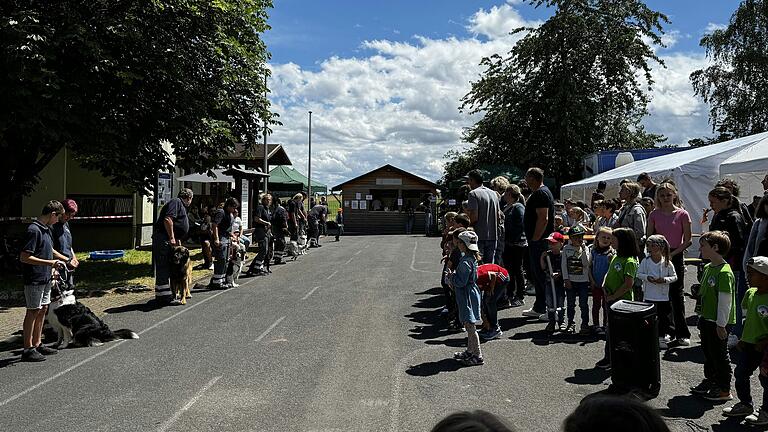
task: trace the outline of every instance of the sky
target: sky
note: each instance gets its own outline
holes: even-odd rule
[[[276,126],[268,142],[283,144],[296,169],[307,173],[308,111],[312,111],[312,177],[332,186],[388,163],[433,181],[441,178],[446,151],[467,146],[461,140],[462,129],[480,119],[459,111],[460,101],[483,71],[479,64],[485,56],[507,53],[521,37],[508,35],[511,29],[522,26],[538,26],[551,12],[544,8],[537,9],[522,0],[475,1],[465,0],[390,0],[377,2],[355,0],[275,0],[269,20],[272,29],[263,35],[271,55],[270,99],[274,110],[280,115],[281,126]],[[726,25],[738,5],[737,0],[646,0],[648,6],[667,15],[672,22],[665,27],[666,48],[656,48],[666,67],[653,64],[655,84],[649,109],[651,115],[644,122],[647,131],[666,135],[668,144],[685,145],[689,139],[712,135],[707,116],[707,106],[694,95],[688,78],[691,72],[709,64],[698,41],[706,33]]]

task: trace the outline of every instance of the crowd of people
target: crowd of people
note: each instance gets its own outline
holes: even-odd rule
[[[461,213],[449,212],[443,216],[443,275],[441,280],[446,300],[442,313],[448,317],[448,326],[467,332],[467,350],[455,353],[453,358],[470,367],[485,364],[480,343],[502,337],[498,319],[498,307],[523,307],[528,286],[533,287],[534,301],[521,315],[547,322],[546,332],[606,336],[605,355],[594,367],[612,369],[609,318],[612,305],[620,300],[642,300],[654,304],[659,320],[659,349],[691,345],[684,298],[686,272],[684,256],[693,241],[690,216],[673,180],[665,178],[658,183],[645,172],[634,181],[622,180],[617,198],[606,197],[606,183],[599,183],[589,203],[557,200],[544,182],[544,171],[533,167],[526,172],[523,184],[512,184],[504,177],[493,178],[488,189],[481,172],[473,169],[467,176],[470,191]],[[723,410],[724,415],[745,417],[750,424],[768,425],[768,248],[768,174],[762,182],[767,193],[747,206],[739,201],[739,185],[729,178],[716,183],[708,194],[710,209],[705,209],[702,225],[709,229],[698,238],[701,264],[694,292],[701,344],[705,356],[704,379],[690,391],[712,401],[732,400],[731,383],[734,376],[738,403]],[[764,392],[763,404],[755,408],[750,394],[749,378],[758,368]],[[729,350],[734,350],[736,369],[732,373]]]
[[[302,249],[321,247],[320,236],[327,233],[326,227],[328,207],[324,197],[318,204],[312,200],[308,211],[305,207],[306,194],[298,193],[286,202],[274,201],[270,194],[262,194],[252,217],[253,230],[244,230],[239,214],[240,202],[231,196],[217,206],[192,206],[194,196],[190,189],[185,188],[161,208],[153,228],[152,243],[152,257],[155,276],[155,304],[159,306],[183,304],[172,292],[171,281],[173,247],[192,242],[201,245],[204,262],[198,267],[214,270],[208,285],[209,289],[224,289],[237,286],[238,268],[242,266],[249,247],[257,249],[245,275],[268,275],[270,264],[284,264],[286,257],[302,253]],[[68,288],[74,287],[74,270],[80,265],[73,249],[73,241],[68,222],[78,213],[78,205],[73,199],[53,200],[45,205],[40,216],[28,226],[20,256],[25,294],[26,312],[23,323],[23,342],[22,361],[44,361],[46,356],[55,354],[57,349],[42,344],[42,334],[55,274],[66,275]],[[336,242],[343,233],[343,214],[340,208],[335,218],[337,227]]]

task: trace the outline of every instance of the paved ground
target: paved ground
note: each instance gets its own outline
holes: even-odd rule
[[[196,292],[187,306],[154,310],[141,303],[107,309],[106,321],[114,328],[129,327],[140,333],[140,340],[114,342],[98,348],[69,349],[40,364],[15,363],[15,353],[0,351],[0,430],[135,431],[425,431],[446,414],[458,409],[483,409],[500,414],[522,431],[554,431],[584,396],[605,389],[611,379],[591,366],[602,356],[602,342],[547,342],[542,331],[545,324],[519,318],[520,308],[501,311],[504,339],[483,344],[486,366],[464,369],[448,357],[465,343],[462,334],[446,333],[438,316],[440,305],[437,239],[413,236],[347,237],[340,243],[326,242],[324,248],[274,270],[270,277],[253,279],[230,291]],[[700,381],[702,356],[698,344],[666,354],[662,364],[663,384],[661,396],[650,403],[668,418],[673,431],[738,430],[736,424],[719,416],[719,408],[687,395],[687,387]]]

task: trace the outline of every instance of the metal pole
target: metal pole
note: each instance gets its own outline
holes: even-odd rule
[[[268,150],[267,137],[268,123],[268,119],[266,116],[264,119],[264,125],[263,138],[264,142],[263,157],[263,170],[264,174],[268,174]],[[264,176],[263,181],[264,193],[267,193],[268,187],[268,177]],[[265,69],[265,85],[264,90],[265,102],[267,99],[267,81],[268,77]]]
[[[311,191],[311,146],[312,140],[311,142],[312,122],[312,111],[309,111],[309,123],[308,146],[308,172],[307,176],[308,180],[308,189],[307,202],[308,210],[310,203],[312,194]]]

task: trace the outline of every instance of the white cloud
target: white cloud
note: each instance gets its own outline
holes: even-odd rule
[[[725,30],[727,27],[727,25],[715,23],[709,22],[711,23],[708,23],[704,30],[704,33],[711,33],[715,31],[716,30]]]
[[[482,58],[497,53],[506,54],[522,35],[508,36],[510,28],[537,23],[526,22],[512,6],[512,1],[487,10],[480,10],[469,19],[469,30],[484,37],[451,38],[438,39],[416,36],[409,42],[382,40],[365,41],[361,47],[362,57],[329,57],[318,65],[316,70],[307,70],[293,63],[272,65],[271,98],[284,126],[275,129],[270,141],[284,144],[293,163],[302,171],[306,171],[308,125],[307,110],[313,111],[313,176],[331,186],[384,164],[389,163],[435,181],[442,175],[444,155],[448,150],[462,148],[461,131],[478,119],[459,112],[460,99],[470,90],[470,82],[476,80],[482,71],[479,63]],[[670,136],[669,143],[676,144],[707,134],[706,109],[693,93],[687,78],[691,71],[706,63],[702,55],[669,54],[664,57],[669,68],[655,70],[656,89],[649,109],[652,115],[645,122],[648,130]]]
[[[535,27],[541,24],[537,21],[526,21],[512,5],[520,3],[520,1],[515,1],[504,4],[498,6],[494,6],[488,11],[481,9],[472,16],[469,20],[468,30],[476,35],[483,35],[491,39],[506,37],[513,29],[526,26]]]

